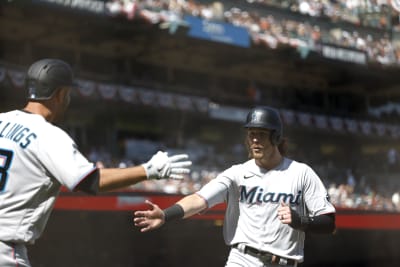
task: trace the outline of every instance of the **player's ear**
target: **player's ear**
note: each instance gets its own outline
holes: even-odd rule
[[[60,88],[56,90],[53,96],[54,99],[57,104],[62,105],[66,98],[66,96],[69,92],[67,88]]]
[[[54,95],[53,93],[52,98],[56,103],[60,103],[60,102],[62,99],[62,90],[61,88],[57,88],[59,89],[55,90]]]

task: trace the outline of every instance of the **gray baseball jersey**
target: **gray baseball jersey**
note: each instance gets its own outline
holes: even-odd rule
[[[63,185],[72,190],[86,177],[95,170],[95,165],[91,163],[78,151],[74,142],[64,131],[48,122],[42,116],[16,110],[0,114],[0,237],[1,241],[20,243],[32,243],[41,235],[61,187]]]
[[[301,262],[303,261],[304,241],[305,235],[303,231],[296,230],[278,220],[277,210],[282,201],[288,204],[301,215],[313,216],[335,212],[335,208],[329,201],[326,189],[318,176],[308,165],[286,158],[274,169],[268,171],[256,166],[254,158],[242,164],[232,166],[212,180],[196,193],[202,196],[207,202],[209,208],[224,201],[228,204],[225,216],[223,233],[226,244],[231,245],[239,243],[243,243],[260,250],[265,251]]]

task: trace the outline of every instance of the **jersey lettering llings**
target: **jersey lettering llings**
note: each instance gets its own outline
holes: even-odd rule
[[[78,150],[72,139],[61,129],[47,122],[42,116],[16,110],[0,114],[0,241],[6,241],[18,243],[34,242],[41,234],[44,228],[62,184],[72,191],[84,178],[95,170],[94,164],[90,163]]]
[[[302,215],[315,216],[335,212],[335,208],[329,201],[326,189],[318,176],[308,165],[284,157],[283,162],[274,169],[268,171],[256,166],[254,159],[241,164],[235,165],[223,172],[196,193],[206,200],[209,208],[219,203],[227,202],[223,233],[226,244],[231,245],[239,243],[244,243],[252,247],[301,262],[304,256],[304,243],[305,233],[281,222],[276,214],[281,202],[289,204],[293,210]]]

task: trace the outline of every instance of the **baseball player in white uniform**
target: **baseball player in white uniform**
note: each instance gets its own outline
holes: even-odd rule
[[[232,248],[225,266],[271,266],[275,265],[294,266],[303,261],[305,232],[332,233],[335,228],[335,208],[329,201],[326,189],[317,174],[306,164],[297,162],[284,156],[286,148],[286,140],[282,138],[282,123],[278,112],[270,107],[262,106],[252,109],[248,114],[245,126],[247,134],[246,141],[250,159],[242,164],[235,165],[224,171],[197,192],[182,199],[169,208],[162,210],[155,204],[148,202],[151,207],[148,211],[135,211],[134,224],[144,232],[158,228],[165,223],[174,219],[186,218],[210,208],[219,203],[226,202],[227,206],[224,222],[223,232],[225,243]]]
[[[60,119],[69,104],[69,93],[74,86],[72,72],[70,66],[63,61],[55,59],[43,59],[32,64],[27,73],[26,86],[29,93],[28,102],[24,109],[0,113],[0,267],[26,267],[30,266],[26,248],[26,243],[33,243],[40,236],[44,229],[62,184],[72,191],[81,191],[94,194],[127,186],[148,179],[174,178],[179,179],[189,172],[190,163],[186,154],[170,156],[165,152],[159,152],[151,158],[149,162],[142,165],[123,169],[111,168],[98,169],[81,154],[73,140],[63,130],[52,124]]]

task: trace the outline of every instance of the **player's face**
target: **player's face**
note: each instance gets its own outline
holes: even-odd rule
[[[248,146],[248,148],[252,158],[259,160],[268,157],[268,155],[272,153],[273,146],[270,141],[270,131],[265,129],[251,128],[250,127],[247,131],[247,135],[246,139]]]

